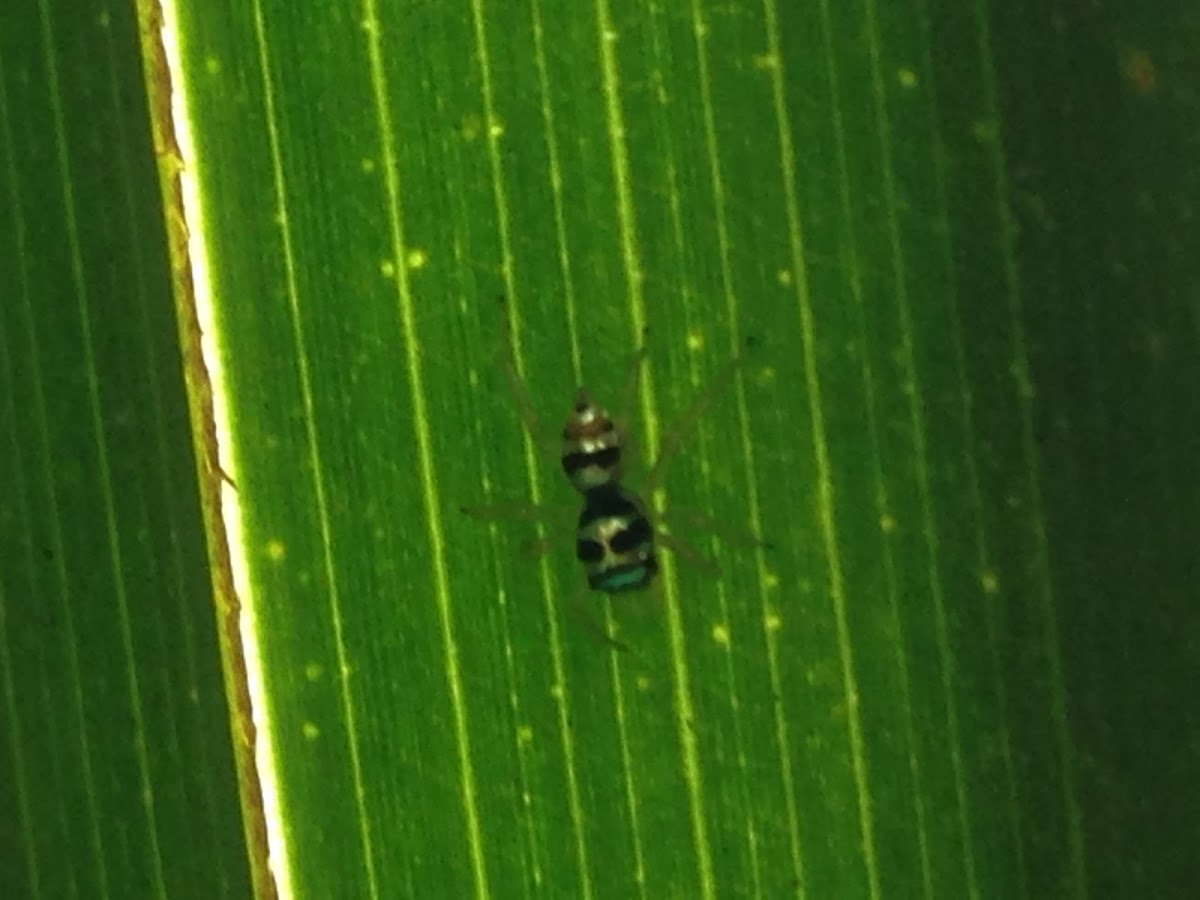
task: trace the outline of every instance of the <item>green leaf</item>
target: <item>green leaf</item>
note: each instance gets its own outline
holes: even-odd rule
[[[0,484],[0,883],[8,897],[246,897],[250,881],[187,404],[136,19],[128,5],[91,13],[44,4],[8,4],[0,14]]]
[[[166,284],[166,237],[149,211],[136,232],[111,224],[150,195],[142,99],[129,118],[89,116],[88,86],[131,54],[94,25],[39,9],[34,44],[0,18],[3,224],[3,469],[17,486],[4,496],[0,632],[14,816],[0,851],[3,879],[45,894],[243,894],[251,877],[234,856],[181,887],[176,874],[240,841],[226,713],[214,699],[221,622],[253,876],[265,896],[260,799],[270,815],[272,869],[282,894],[311,897],[1166,897],[1195,882],[1200,737],[1188,688],[1200,679],[1194,548],[1200,528],[1200,318],[1196,303],[1195,12],[1165,1],[1099,15],[1054,4],[904,3],[286,4],[254,4],[191,3],[180,11],[175,89],[190,111],[176,156],[153,23],[144,34],[180,309],[179,349],[160,345],[167,306],[142,299]],[[583,382],[616,413],[636,348],[649,349],[628,424],[644,465],[679,442],[658,504],[719,575],[666,553],[658,590],[609,600],[588,592],[571,548],[580,500],[524,429],[505,365],[506,318],[531,408],[554,434]],[[141,634],[193,638],[191,657],[209,675],[195,708],[164,705],[163,721],[205,724],[174,756],[127,740],[133,684],[170,684],[184,652]],[[191,559],[138,613],[128,535],[146,533],[148,560]],[[200,553],[195,484],[206,516],[218,615],[194,617]],[[460,507],[533,502],[563,509],[545,521],[479,521]],[[37,560],[38,540],[71,527],[96,551]],[[146,782],[160,795],[216,798],[147,819]],[[176,168],[199,189],[185,222],[197,255],[184,257]],[[199,463],[179,427],[184,402],[174,373],[183,361]],[[726,391],[705,393],[748,338],[757,338]],[[44,47],[73,72],[73,91],[53,85]],[[229,628],[242,604],[250,679]],[[677,418],[698,395],[710,405],[682,436]],[[249,767],[251,690],[260,767]],[[621,653],[596,637],[596,620],[630,649]],[[713,533],[691,524],[688,509],[717,519]]]
[[[1068,206],[1076,159],[1063,153],[1050,85],[1095,140],[1120,132],[1098,115],[1121,97],[1126,127],[1154,102],[1116,68],[1117,51],[1085,28],[1081,51],[1032,11],[954,4],[466,6],[411,4],[308,10],[270,3],[243,11],[194,6],[183,14],[181,40],[242,530],[290,884],[300,895],[807,896],[1083,896],[1092,884],[1133,887],[1155,852],[1136,865],[1116,861],[1113,794],[1098,799],[1089,782],[1123,753],[1086,739],[1114,726],[1111,711],[1080,708],[1104,644],[1074,645],[1080,623],[1098,640],[1088,545],[1132,563],[1116,532],[1092,532],[1095,510],[1111,509],[1120,469],[1106,467],[1092,497],[1085,440],[1110,440],[1101,357],[1122,334],[1100,310],[1122,294],[1089,295],[1098,247],[1126,246],[1129,193],[1093,210]],[[495,296],[507,296],[518,362],[538,413],[553,427],[582,381],[616,404],[628,359],[648,325],[649,362],[638,397],[634,427],[648,459],[671,438],[670,421],[750,335],[764,343],[684,444],[662,499],[770,537],[771,553],[695,537],[720,565],[720,578],[668,562],[660,598],[586,599],[632,650],[618,655],[576,625],[569,601],[580,583],[569,523],[548,528],[557,550],[537,564],[519,553],[532,525],[485,526],[458,513],[461,504],[578,500],[523,435],[496,348],[504,333]],[[1108,80],[1058,78],[1057,61],[1072,52]],[[1158,437],[1196,412],[1164,397]],[[1191,552],[1150,529],[1142,540],[1175,562]],[[1081,395],[1063,358],[1093,359]],[[1185,457],[1164,452],[1159,477],[1173,482]],[[1170,371],[1193,383],[1178,349]]]

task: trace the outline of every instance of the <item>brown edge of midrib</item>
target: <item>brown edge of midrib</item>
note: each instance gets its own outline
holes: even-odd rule
[[[203,358],[188,240],[188,233],[179,175],[185,165],[175,134],[172,112],[172,83],[162,39],[163,16],[159,0],[138,0],[139,31],[154,145],[160,180],[164,220],[169,248],[175,304],[203,514],[232,733],[244,830],[256,900],[275,900],[279,894],[268,864],[268,840],[262,792],[255,756],[256,739],[244,652],[239,630],[240,604],[235,588],[221,499],[223,482],[233,483],[220,467],[213,403],[213,387]]]

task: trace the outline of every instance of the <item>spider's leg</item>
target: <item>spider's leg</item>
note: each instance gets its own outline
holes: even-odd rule
[[[666,437],[658,459],[648,474],[642,488],[647,495],[651,494],[660,487],[668,466],[681,449],[688,435],[715,400],[725,389],[744,360],[744,354],[739,354],[725,364],[709,384],[692,402],[665,433]],[[752,339],[746,342],[747,348],[753,347],[757,342]]]
[[[560,446],[553,436],[546,430],[537,413],[518,366],[515,348],[515,338],[509,317],[505,298],[501,295],[500,300],[503,310],[502,320],[503,324],[499,350],[501,366],[511,395],[515,401],[523,424],[533,441],[538,451],[551,457],[557,457],[560,452]]]
[[[672,534],[656,531],[655,538],[660,547],[670,551],[683,561],[695,568],[713,577],[720,576],[720,570],[718,566],[681,538]]]
[[[572,612],[579,622],[594,638],[618,651],[625,652],[629,650],[628,646],[610,635],[605,627],[585,604],[584,599],[590,591],[585,584],[574,591],[569,598],[569,605]]]
[[[648,329],[643,329],[641,345],[631,358],[619,406],[615,412],[614,423],[622,443],[622,467],[626,472],[632,467],[632,463],[638,456],[637,444],[631,428],[642,373],[648,353],[647,337]]]
[[[537,559],[548,553],[557,546],[569,540],[574,540],[574,534],[562,528],[557,528],[552,534],[543,536],[523,542],[521,546],[521,551],[533,559]]]
[[[647,337],[648,331],[643,329],[642,342],[631,358],[628,367],[626,380],[621,397],[621,404],[617,411],[618,415],[618,422],[623,425],[627,425],[636,404],[638,390],[642,372],[648,353]]]
[[[540,505],[516,501],[504,501],[494,504],[467,506],[460,507],[462,512],[474,518],[485,520],[499,520],[522,521],[545,524],[561,521],[565,513],[569,513],[569,508],[564,506]]]
[[[654,514],[657,520],[668,524],[681,523],[697,527],[710,532],[730,543],[751,547],[759,547],[769,550],[774,548],[773,543],[761,537],[752,531],[725,520],[716,518],[698,510],[684,507],[672,507],[668,512]]]

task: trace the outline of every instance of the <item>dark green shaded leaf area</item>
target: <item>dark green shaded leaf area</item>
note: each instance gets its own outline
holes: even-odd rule
[[[187,4],[180,43],[204,219],[188,224],[206,245],[254,634],[261,651],[283,882],[300,897],[1185,897],[1196,882],[1200,732],[1189,688],[1200,680],[1195,548],[1200,526],[1200,275],[1196,267],[1198,14],[1183,4],[959,3],[600,3]],[[211,894],[243,883],[223,712],[204,679],[193,708],[147,699],[220,668],[194,581],[203,566],[176,351],[151,340],[170,331],[162,235],[141,192],[155,176],[142,148],[139,107],[95,75],[135,61],[92,20],[69,43],[44,2],[32,36],[0,43],[2,180],[4,447],[3,647],[8,807],[1,864],[31,894]],[[534,411],[555,435],[581,383],[628,420],[642,467],[678,444],[656,504],[709,567],[665,549],[660,590],[608,600],[584,593],[572,549],[579,498],[528,434],[505,372],[505,320]],[[463,504],[548,504],[545,521],[472,519]],[[620,400],[643,328],[649,356],[629,409]],[[173,890],[175,873],[215,854],[208,881]],[[749,338],[758,338],[724,391],[704,393]],[[155,577],[157,605],[139,614],[133,595]],[[678,419],[697,394],[711,401],[703,417]],[[619,653],[596,637],[597,622],[630,648]],[[53,93],[93,97],[73,114]]]
[[[250,883],[176,320],[136,17],[131,4],[85,10],[78,4],[16,2],[0,7],[0,891],[7,898],[247,897]]]

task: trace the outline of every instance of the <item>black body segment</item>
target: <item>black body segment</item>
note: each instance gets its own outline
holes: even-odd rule
[[[651,582],[658,571],[653,528],[636,495],[612,482],[585,492],[584,506],[579,516],[577,534],[577,558],[584,566],[591,589],[613,594],[643,588]]]

